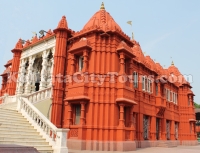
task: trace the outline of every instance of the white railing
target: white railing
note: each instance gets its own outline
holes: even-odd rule
[[[52,88],[50,87],[51,88],[47,88],[40,91],[35,92],[25,97],[32,103],[36,103],[44,100],[47,99],[51,98],[52,94]]]
[[[34,127],[46,140],[49,144],[53,146],[54,152],[55,153],[68,153],[67,142],[67,134],[69,130],[70,129],[60,129],[58,128],[54,125],[37,109],[27,98],[19,97],[17,99],[18,104],[17,109],[17,110],[22,113],[22,114]]]

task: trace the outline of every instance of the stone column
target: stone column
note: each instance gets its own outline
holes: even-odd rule
[[[157,117],[153,116],[151,118],[151,140],[156,140],[156,118]]]
[[[139,132],[139,138],[137,139],[141,140],[144,140],[144,129],[143,128],[144,118],[143,114],[139,113],[138,118],[139,125],[139,129],[138,134]]]
[[[34,75],[34,71],[33,66],[35,60],[35,56],[30,56],[29,58],[29,62],[28,71],[26,77],[26,78],[25,93],[28,94],[30,94],[31,93],[33,89],[32,90],[33,86],[35,87]]]
[[[171,121],[170,126],[170,128],[171,140],[175,140],[175,122],[173,121]]]
[[[124,74],[125,72],[125,61],[124,63],[125,59],[125,58],[123,53],[120,53],[120,70],[119,74]]]
[[[25,65],[27,61],[28,60],[22,59],[21,61],[20,68],[19,72],[18,79],[17,87],[16,94],[23,94],[24,92],[24,84],[26,79],[25,76],[26,70],[25,69]]]
[[[120,108],[120,113],[119,126],[124,127],[125,123],[124,125],[124,104],[119,104]]]
[[[162,120],[162,140],[166,140],[166,119],[164,117]]]
[[[129,118],[130,120],[129,121],[129,125],[130,127],[134,127],[134,123],[133,119],[134,119],[133,115],[132,108],[130,108]]]
[[[156,95],[160,97],[161,96],[161,92],[160,88],[161,90],[160,82],[157,83],[158,87],[158,95]]]
[[[73,75],[75,72],[75,59],[74,54],[71,54],[71,60],[70,58],[71,64],[71,70],[70,74]]]
[[[87,72],[88,71],[87,67],[88,69],[88,53],[85,49],[83,53],[84,61],[83,59],[84,64],[83,67],[83,71],[81,72]]]
[[[62,128],[66,128],[69,129],[70,127],[71,124],[72,126],[72,104],[70,102],[66,101],[64,101],[64,108],[63,117],[62,124],[63,122]]]
[[[72,106],[69,102],[68,104],[69,108],[68,113],[68,122],[70,126],[72,123]]]
[[[129,123],[130,128],[131,126],[130,136],[130,140],[133,140],[131,141],[135,140],[135,132],[134,119],[133,111],[133,107],[130,107],[129,120],[130,118]]]
[[[79,103],[81,104],[81,123],[80,121],[81,125],[85,125],[85,104],[87,103],[84,102]]]
[[[52,54],[53,56],[51,60],[51,65],[52,63],[50,73],[50,78],[49,82],[48,87],[52,87],[53,83],[54,80],[52,79],[53,77],[54,61],[54,60],[55,46],[52,51]]]
[[[42,57],[43,58],[42,67],[41,75],[40,90],[46,89],[45,88],[47,87],[47,83],[48,71],[48,60],[49,50],[48,52],[47,50],[43,52]]]

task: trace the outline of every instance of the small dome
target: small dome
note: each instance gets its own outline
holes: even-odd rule
[[[173,65],[171,65],[168,69],[169,74],[173,73],[173,74],[177,76],[181,75],[181,74],[177,67]]]
[[[115,22],[113,18],[105,9],[104,5],[102,3],[102,5],[99,11],[95,13],[92,17],[87,23],[84,27],[83,30],[85,30],[92,27],[96,26],[105,31],[109,29],[111,30],[112,29],[116,27],[116,29],[120,30],[122,31],[119,25]]]
[[[15,47],[15,49],[22,49],[23,48],[22,41],[20,38]]]
[[[68,29],[68,25],[66,19],[66,18],[67,17],[63,16],[58,25],[57,28],[61,28]]]

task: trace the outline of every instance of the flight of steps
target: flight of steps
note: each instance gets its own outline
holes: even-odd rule
[[[13,104],[11,105],[13,106],[0,108],[0,144],[15,144],[25,146],[30,146],[35,148],[41,153],[53,153],[53,149],[52,148],[46,140],[40,136],[36,129],[32,126],[31,125],[21,114],[16,111],[14,107],[17,104]]]
[[[177,145],[172,142],[168,141],[170,142],[164,141],[160,141],[158,145],[156,146],[159,147],[168,148],[177,147]]]
[[[0,108],[12,110],[16,110],[17,106],[17,102],[13,102],[13,103],[2,104],[1,103]]]

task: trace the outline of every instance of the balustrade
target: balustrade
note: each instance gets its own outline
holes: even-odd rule
[[[67,140],[67,134],[69,130],[70,129],[59,129],[48,120],[27,98],[18,97],[18,103],[17,110],[22,113],[22,114],[37,130],[47,141],[51,146],[52,144],[55,153],[68,152],[68,149],[66,145],[67,143],[66,138]]]
[[[26,97],[31,103],[36,103],[43,100],[48,99],[52,97],[52,88],[48,88],[41,90],[31,94]]]

